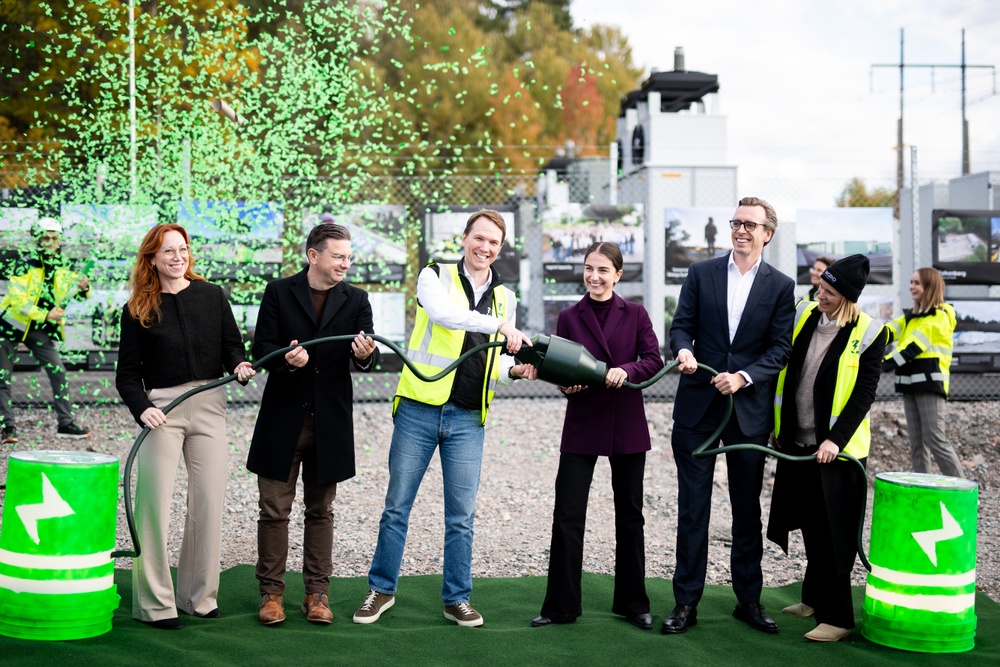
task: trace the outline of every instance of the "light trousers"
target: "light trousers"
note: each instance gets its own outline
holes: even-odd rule
[[[218,608],[221,547],[221,526],[228,474],[228,450],[225,429],[226,394],[224,388],[216,387],[183,402],[166,415],[167,423],[152,430],[140,447],[136,460],[137,468],[135,519],[142,553],[133,562],[133,617],[144,622],[177,617],[177,609],[189,614],[204,614]],[[177,571],[177,592],[175,600],[167,546],[174,484],[178,465],[182,455],[188,472],[188,488],[184,531]],[[147,394],[151,402],[161,409],[185,392],[208,381],[194,381],[170,388],[150,390]]]

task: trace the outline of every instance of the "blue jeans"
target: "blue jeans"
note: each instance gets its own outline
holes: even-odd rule
[[[446,606],[470,601],[472,587],[471,566],[476,499],[480,477],[484,438],[480,411],[462,409],[451,403],[433,406],[402,398],[394,416],[394,429],[389,456],[390,477],[380,524],[377,544],[369,576],[369,589],[393,596],[396,592],[411,509],[421,482],[435,450],[440,448],[443,481],[445,525],[442,600]]]

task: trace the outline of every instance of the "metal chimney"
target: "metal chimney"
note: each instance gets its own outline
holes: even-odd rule
[[[684,51],[683,47],[676,47],[674,53],[674,72],[682,72],[686,71],[685,66]]]

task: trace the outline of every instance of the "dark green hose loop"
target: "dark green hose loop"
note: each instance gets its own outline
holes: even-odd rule
[[[728,394],[724,417],[715,431],[693,452],[693,456],[701,458],[736,451],[759,451],[781,460],[817,464],[815,455],[792,455],[756,444],[746,443],[723,446],[709,449],[710,445],[718,440],[727,425],[733,410],[733,396]],[[857,537],[857,547],[860,560],[867,571],[871,572],[871,566],[866,555],[863,542],[863,532],[867,501],[867,469],[857,458],[841,452],[836,458],[855,464],[863,479],[861,499],[861,516]],[[668,362],[656,375],[644,382],[635,384],[627,382],[623,383],[624,388],[643,389],[651,385],[680,363],[676,360]],[[712,368],[699,362],[698,367],[714,376],[719,374]]]
[[[130,483],[133,464],[140,446],[150,431],[145,425],[134,442],[127,457],[123,477],[124,497],[127,523],[134,550],[112,551],[111,558],[127,557],[131,558],[138,557],[142,552],[134,521]],[[468,350],[446,368],[433,376],[426,376],[415,366],[396,343],[381,336],[372,334],[368,337],[384,344],[395,352],[409,369],[422,381],[431,382],[441,379],[453,371],[469,357],[491,347],[499,347],[506,344],[501,341],[485,343]],[[283,355],[298,347],[306,348],[326,343],[353,340],[357,334],[349,334],[319,338],[276,350],[251,364],[256,371],[278,355]],[[188,391],[178,397],[161,410],[165,415],[185,400],[197,394],[224,385],[238,378],[234,374],[213,381]]]

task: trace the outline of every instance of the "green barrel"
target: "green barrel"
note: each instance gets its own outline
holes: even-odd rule
[[[42,640],[66,640],[92,637],[108,632],[119,599],[114,582],[114,564],[110,554],[115,547],[118,504],[118,460],[112,456],[86,452],[32,451],[11,453],[8,460],[7,486],[0,532],[0,634],[15,638]]]
[[[975,583],[978,487],[975,482],[948,476],[918,473],[890,472],[876,475],[869,556],[872,568],[868,576],[862,618],[862,634],[871,641],[894,648],[927,653],[963,652],[973,649],[977,619],[975,613]]]

